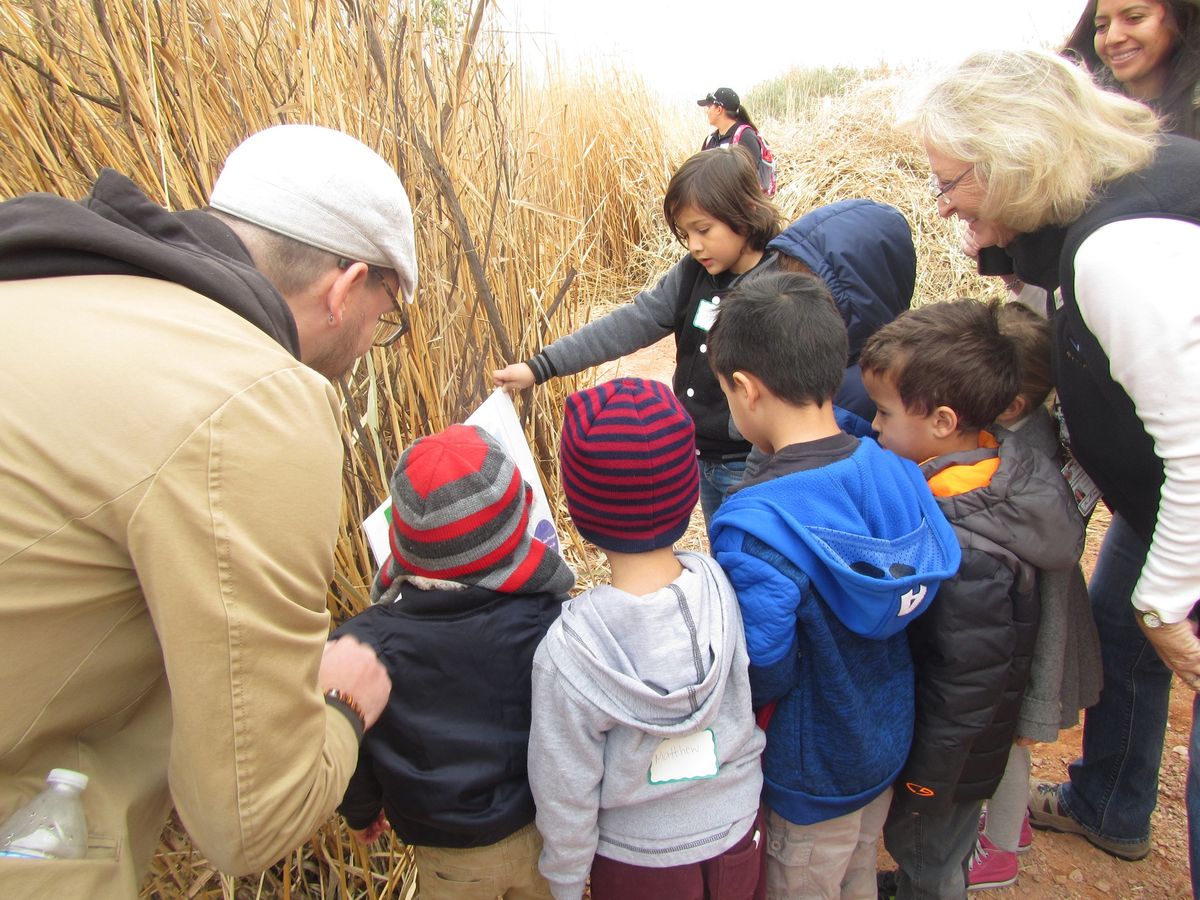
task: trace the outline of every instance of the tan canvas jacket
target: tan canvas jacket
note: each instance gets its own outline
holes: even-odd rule
[[[205,298],[165,281],[124,276],[90,276],[0,283],[0,590],[0,820],[36,794],[51,767],[75,768],[91,777],[83,800],[90,830],[88,857],[80,861],[0,860],[0,897],[133,897],[141,884],[172,802],[198,848],[229,874],[262,870],[305,839],[332,813],[356,764],[355,733],[343,714],[323,703],[316,674],[330,623],[325,603],[339,518],[341,451],[335,394],[328,382],[242,318]]]

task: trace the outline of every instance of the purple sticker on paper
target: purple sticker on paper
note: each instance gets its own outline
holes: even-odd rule
[[[537,521],[534,529],[533,536],[551,549],[558,553],[559,547],[559,543],[555,531],[551,522],[546,519],[541,519]]]

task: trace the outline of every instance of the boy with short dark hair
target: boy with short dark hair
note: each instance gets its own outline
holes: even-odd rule
[[[1037,570],[1069,570],[1082,551],[1083,528],[1068,485],[1050,460],[991,424],[1009,406],[1022,384],[1018,346],[1000,329],[998,305],[962,300],[927,305],[902,314],[866,341],[861,358],[864,382],[878,410],[874,425],[882,445],[919,464],[937,500],[962,541],[962,563],[956,576],[943,584],[936,605],[908,631],[916,673],[916,720],[912,746],[884,829],[885,846],[899,865],[897,897],[964,897],[983,801],[993,794],[1003,774],[1014,737],[1038,625]]]
[[[846,327],[824,284],[809,274],[767,274],[726,296],[709,338],[709,356],[740,432],[770,456],[756,475],[731,494],[712,521],[712,548],[736,589],[746,628],[754,705],[767,708],[767,741],[764,757],[764,798],[767,808],[767,898],[806,896],[875,897],[876,842],[889,806],[892,783],[907,756],[913,721],[912,662],[903,629],[929,606],[941,580],[954,574],[959,558],[958,544],[915,465],[839,430],[831,401],[843,378],[847,356]]]
[[[968,891],[998,888],[1015,882],[1019,871],[1018,855],[1031,847],[1032,837],[1027,804],[1036,789],[1030,782],[1031,762],[1030,746],[1036,741],[1055,741],[1060,730],[1079,725],[1079,711],[1097,703],[1102,681],[1099,640],[1084,576],[1078,563],[1066,571],[1038,572],[1039,626],[1013,744],[1003,779],[987,803],[969,873]],[[1001,332],[1011,338],[1017,346],[1022,371],[1021,390],[995,422],[1009,431],[1013,442],[1027,446],[1051,460],[1060,470],[1066,458],[1057,423],[1045,404],[1053,389],[1051,322],[1025,305],[1010,301],[1000,306],[998,321]]]

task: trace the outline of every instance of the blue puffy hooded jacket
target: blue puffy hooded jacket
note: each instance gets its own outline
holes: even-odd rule
[[[849,365],[834,403],[871,423],[876,413],[863,385],[858,360],[862,346],[873,333],[910,306],[916,277],[916,255],[909,223],[896,207],[864,199],[852,199],[820,207],[804,215],[769,243],[767,247],[802,261],[827,285],[845,321],[849,337]]]
[[[932,604],[942,581],[954,576],[962,556],[958,541],[917,466],[864,438],[850,457],[817,468],[797,471],[741,488],[727,498],[711,521],[711,551],[736,590],[746,633],[752,701],[757,708],[779,701],[768,727],[763,763],[765,803],[790,822],[809,825],[861,809],[892,784],[908,757],[914,722],[914,671],[905,628]]]

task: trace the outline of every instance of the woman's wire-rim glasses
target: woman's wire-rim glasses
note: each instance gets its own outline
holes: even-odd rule
[[[950,181],[944,184],[939,179],[936,174],[931,174],[928,181],[928,187],[936,202],[940,202],[949,199],[947,195],[959,185],[973,170],[973,166],[970,166],[958,176]]]

